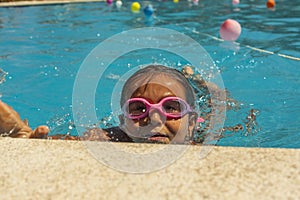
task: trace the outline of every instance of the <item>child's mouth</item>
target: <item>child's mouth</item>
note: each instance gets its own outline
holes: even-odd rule
[[[170,143],[170,139],[169,139],[168,135],[159,133],[154,133],[156,134],[152,134],[149,138],[148,136],[148,141],[156,143],[163,143],[165,144]]]

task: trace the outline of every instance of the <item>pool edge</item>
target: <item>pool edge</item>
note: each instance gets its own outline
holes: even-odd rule
[[[0,192],[1,196],[6,199],[119,199],[126,197],[126,199],[136,199],[140,197],[155,199],[276,199],[294,199],[300,196],[300,149],[251,148],[241,147],[213,147],[208,155],[200,159],[201,146],[190,146],[183,155],[168,166],[154,172],[134,174],[117,171],[104,165],[93,157],[82,143],[78,141],[33,140],[5,138],[0,138],[1,160],[0,166],[2,170]],[[129,145],[139,148],[153,147],[153,144],[145,144],[113,143],[117,148]]]

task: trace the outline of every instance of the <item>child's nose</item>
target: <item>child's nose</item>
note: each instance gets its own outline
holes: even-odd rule
[[[164,124],[164,120],[165,122],[166,117],[165,117],[161,114],[159,110],[155,109],[152,109],[149,111],[149,115],[150,123],[154,125],[159,125]]]

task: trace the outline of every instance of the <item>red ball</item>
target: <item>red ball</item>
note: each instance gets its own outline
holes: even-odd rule
[[[221,24],[220,31],[220,35],[223,40],[233,41],[237,40],[241,33],[241,28],[240,24],[236,21],[231,19],[226,19],[222,25]]]
[[[240,3],[240,1],[238,0],[232,0],[232,4],[235,5]]]

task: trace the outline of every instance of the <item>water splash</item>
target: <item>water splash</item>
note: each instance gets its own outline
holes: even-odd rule
[[[0,85],[5,82],[6,79],[5,78],[8,73],[4,71],[4,70],[0,68]],[[2,93],[0,93],[0,98],[2,98]]]
[[[71,114],[70,113],[66,113],[62,115],[57,115],[55,116],[51,119],[46,122],[47,126],[50,128],[51,132],[49,135],[57,134],[70,135],[74,135],[75,127],[74,123],[71,118]]]
[[[6,81],[5,77],[6,77],[7,74],[8,76],[8,73],[4,71],[4,70],[0,68],[0,84],[4,83]]]

